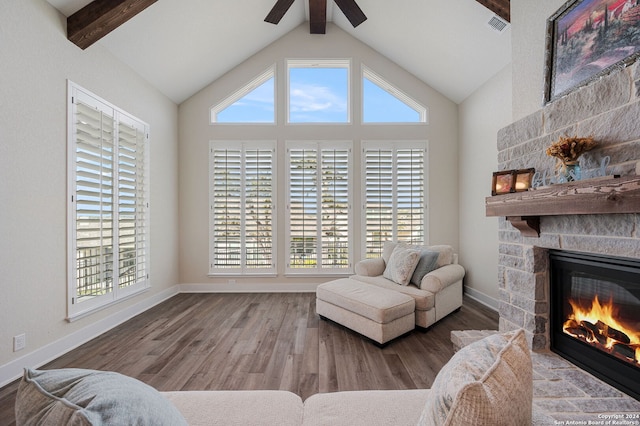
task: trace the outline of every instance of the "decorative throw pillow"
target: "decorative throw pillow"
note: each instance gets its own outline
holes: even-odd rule
[[[100,425],[187,425],[186,421],[177,409],[155,389],[135,379],[113,372],[77,369],[40,370],[26,369],[18,390],[16,400],[16,425],[49,424]]]
[[[532,423],[532,410],[533,388],[531,356],[523,330],[493,335],[471,344],[457,352],[437,375],[418,424],[423,425],[527,425]]]
[[[436,245],[428,247],[429,250],[438,252],[439,256],[436,265],[437,268],[453,263],[453,259],[454,251],[452,246],[448,245]]]
[[[388,263],[391,255],[394,249],[399,243],[393,242],[388,240],[383,243],[383,249],[381,255],[381,256],[385,262],[386,263]]]
[[[394,249],[391,255],[383,273],[384,277],[399,284],[404,285],[408,284],[419,260],[420,256],[420,250],[399,244]]]
[[[436,269],[437,263],[440,254],[436,251],[424,250],[421,254],[419,261],[414,271],[410,282],[415,285],[419,287],[424,276],[428,273]]]

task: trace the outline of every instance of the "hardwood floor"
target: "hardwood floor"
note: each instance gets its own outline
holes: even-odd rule
[[[436,324],[426,332],[417,331],[391,342],[383,349],[357,334],[332,322],[320,320],[315,312],[315,293],[292,293],[288,294],[180,294],[100,336],[46,365],[42,369],[73,367],[116,371],[137,378],[160,390],[208,390],[282,389],[292,391],[305,399],[314,393],[350,390],[428,388],[441,368],[453,354],[450,338],[451,330],[497,329],[497,313],[466,297],[462,308]],[[13,425],[16,382],[0,389],[0,425]]]

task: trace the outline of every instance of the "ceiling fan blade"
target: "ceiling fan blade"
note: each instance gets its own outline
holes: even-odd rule
[[[368,19],[363,12],[354,0],[335,0],[335,2],[350,22],[354,28],[356,27],[366,20]]]
[[[276,4],[273,7],[269,13],[263,21],[267,22],[274,24],[278,24],[282,18],[292,5],[295,0],[277,0]]]

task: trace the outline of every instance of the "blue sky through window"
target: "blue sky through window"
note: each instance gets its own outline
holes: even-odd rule
[[[420,122],[420,113],[373,82],[364,76],[363,81],[363,122],[368,123],[416,123]]]
[[[275,123],[275,110],[274,106],[275,94],[274,76],[269,79],[234,103],[217,114],[217,122],[226,123]]]
[[[289,68],[289,123],[349,123],[348,98],[348,68],[326,68],[321,67],[317,68]]]
[[[311,65],[301,62],[288,68],[289,78],[288,123],[347,123],[351,122],[349,100],[349,66],[340,64]],[[416,123],[425,122],[426,109],[405,95],[400,93],[390,84],[367,69],[362,78],[362,122],[367,123]],[[212,122],[225,123],[275,123],[275,83],[274,70],[270,69],[269,74],[265,73],[239,91],[235,101],[233,96],[212,109]]]

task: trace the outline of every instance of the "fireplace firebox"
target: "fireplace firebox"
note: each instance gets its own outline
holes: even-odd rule
[[[640,260],[565,251],[549,250],[551,283],[550,330],[551,350],[578,366],[640,401]]]

